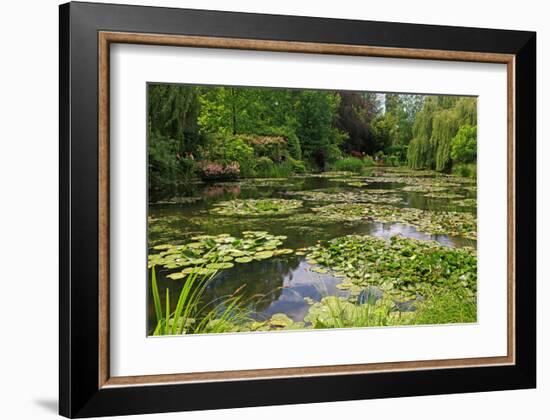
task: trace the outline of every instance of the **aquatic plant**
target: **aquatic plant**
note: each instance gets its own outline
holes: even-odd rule
[[[298,196],[300,199],[308,201],[334,203],[342,203],[340,202],[353,203],[361,202],[370,203],[397,203],[402,202],[402,198],[395,195],[381,194],[378,192],[371,193],[371,190],[366,189],[366,190],[353,191],[331,192],[311,190],[288,192],[285,194],[292,196]]]
[[[442,186],[422,185],[410,185],[412,186],[407,186],[402,189],[404,191],[409,192],[424,193],[428,193],[441,192],[446,190],[447,188]]]
[[[436,324],[463,323],[477,322],[477,307],[476,296],[472,296],[468,291],[458,288],[451,289],[441,289],[433,293],[428,293],[424,301],[420,304],[415,316],[414,323],[419,325]]]
[[[248,188],[269,187],[289,189],[294,189],[299,188],[303,186],[303,180],[296,182],[296,179],[292,178],[278,178],[270,177],[266,178],[263,177],[259,178],[251,178],[240,180],[239,185],[243,188]]]
[[[312,328],[316,329],[325,328],[332,328],[369,327],[395,325],[401,324],[412,323],[415,315],[411,312],[405,313],[398,312],[393,310],[394,305],[391,300],[381,299],[375,303],[357,304],[352,303],[345,298],[334,296],[327,296],[322,298],[320,302],[316,302],[311,305],[304,319],[307,323],[311,323]]]
[[[192,241],[182,245],[164,244],[157,245],[152,248],[159,253],[150,253],[148,257],[149,267],[160,266],[169,270],[181,270],[167,275],[167,277],[176,280],[182,279],[188,276],[197,274],[204,275],[212,274],[219,270],[230,268],[236,263],[241,264],[292,253],[293,249],[279,248],[287,236],[276,236],[264,231],[244,231],[242,239],[225,234],[215,236],[209,235],[192,236]]]
[[[277,215],[283,215],[293,213],[302,206],[302,201],[285,199],[270,198],[266,199],[239,199],[227,201],[215,204],[215,207],[210,210],[213,213],[221,215],[236,216],[254,216]]]
[[[186,197],[178,196],[173,197],[168,199],[164,199],[153,202],[149,202],[149,205],[161,205],[182,204],[192,204],[203,200],[203,197],[194,196]]]
[[[446,199],[455,199],[463,197],[462,195],[454,193],[434,192],[430,192],[432,193],[425,194],[424,196],[429,198]]]
[[[349,171],[327,171],[325,172],[318,173],[312,174],[308,174],[307,176],[323,178],[342,178],[351,177],[355,175],[353,172]]]
[[[361,203],[343,203],[341,204],[331,204],[311,209],[319,218],[327,220],[349,222],[364,220],[371,220],[385,223],[389,222],[406,224],[414,227],[420,231],[430,234],[445,234],[453,236],[461,236],[471,239],[477,239],[477,220],[474,214],[467,212],[429,211],[415,208],[401,208],[379,204]]]
[[[250,311],[238,290],[233,294],[205,304],[203,300],[205,290],[216,274],[216,272],[208,273],[193,273],[187,278],[181,291],[175,308],[171,309],[170,304],[170,288],[165,291],[166,302],[163,309],[157,282],[155,266],[151,270],[151,289],[157,322],[152,335],[173,335],[228,332],[239,330],[240,326],[251,322]]]
[[[415,302],[415,310],[405,311],[398,310],[400,305],[389,299],[380,299],[375,302],[355,303],[344,297],[331,296],[323,297],[318,303],[308,299],[308,303],[311,305],[305,318],[306,324],[305,328],[348,328],[411,325],[448,324],[453,323],[471,323],[477,321],[477,306],[475,297],[469,296],[459,290],[444,290],[429,294],[425,299]]]
[[[458,201],[453,201],[453,204],[458,206],[465,207],[476,207],[477,205],[477,200],[474,198],[466,198],[468,199],[456,200]]]
[[[471,248],[449,248],[432,241],[424,241],[398,236],[392,237],[390,241],[371,236],[348,235],[328,241],[323,241],[310,248],[306,258],[310,264],[325,267],[337,276],[342,277],[342,282],[338,287],[343,290],[351,290],[356,292],[365,287],[375,285],[386,293],[399,292],[415,296],[415,293],[425,293],[439,288],[454,289],[459,288],[464,290],[467,295],[474,296],[477,289],[477,262],[476,251]]]

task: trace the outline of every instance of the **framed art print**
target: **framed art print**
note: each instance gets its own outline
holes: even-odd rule
[[[528,32],[84,3],[60,5],[60,413],[67,418],[524,388],[535,387],[535,33]]]

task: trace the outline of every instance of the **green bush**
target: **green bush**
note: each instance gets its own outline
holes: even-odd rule
[[[397,160],[399,164],[394,166],[398,166],[402,164],[406,164],[407,158],[408,145],[393,145],[391,146],[386,148],[384,151],[387,156],[394,156]]]
[[[149,186],[154,189],[159,189],[180,182],[184,182],[195,176],[198,166],[192,154],[184,154],[179,152],[177,141],[161,134],[149,132],[148,159],[148,178]]]
[[[477,165],[475,164],[459,164],[461,163],[453,165],[452,169],[452,173],[455,175],[463,177],[476,178],[477,176]]]
[[[347,171],[357,173],[362,173],[365,166],[363,160],[355,157],[347,157],[334,162],[331,169],[335,171]]]
[[[266,173],[273,167],[274,163],[270,158],[263,156],[265,157],[260,157],[256,159],[255,169],[255,173],[258,175],[261,174]]]
[[[477,148],[477,126],[465,125],[460,127],[456,135],[452,140],[451,145],[451,157],[454,162],[463,163],[472,163],[476,162]]]
[[[288,157],[288,162],[292,165],[292,169],[294,173],[298,173],[302,174],[306,172],[306,168],[305,163],[301,160],[293,159],[292,157]]]
[[[387,166],[391,166],[396,167],[400,165],[399,159],[398,156],[394,155],[390,155],[385,158],[385,163]]]
[[[375,166],[375,162],[373,158],[368,155],[365,155],[362,160],[365,167],[373,167]]]
[[[477,306],[475,297],[469,296],[460,290],[447,290],[435,294],[431,296],[426,296],[426,299],[419,309],[414,323],[422,325],[430,324],[467,323],[476,322],[477,318]]]
[[[254,176],[254,149],[241,138],[233,136],[218,135],[213,138],[212,137],[208,150],[204,152],[206,160],[219,163],[222,165],[229,165],[236,161],[239,165],[241,176],[247,177]]]
[[[270,127],[262,129],[262,134],[266,136],[282,137],[286,139],[286,149],[288,153],[293,159],[300,160],[302,159],[302,150],[300,141],[295,132],[291,127],[283,126],[279,127]]]
[[[270,165],[262,164],[261,167],[256,166],[256,176],[262,178],[284,178],[292,176],[294,173],[294,166],[292,162],[287,160],[280,163],[273,163]]]

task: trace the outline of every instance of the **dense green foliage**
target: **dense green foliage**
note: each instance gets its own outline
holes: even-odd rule
[[[465,125],[460,128],[455,136],[452,140],[451,149],[451,157],[455,163],[475,163],[477,155],[477,126]]]
[[[409,145],[407,158],[409,166],[416,169],[434,169],[438,171],[449,171],[456,159],[456,163],[467,156],[461,153],[470,149],[472,134],[475,142],[475,127],[477,123],[477,102],[475,98],[442,96],[427,97],[422,108],[417,114],[412,129],[413,138]],[[453,157],[453,143],[458,153]]]
[[[333,164],[331,169],[335,171],[347,171],[360,174],[363,172],[366,167],[372,166],[372,161],[369,159],[361,159],[354,157],[350,157],[346,158],[340,159]]]
[[[168,184],[177,184],[194,177],[212,180],[258,177],[285,177],[299,173],[332,169],[362,173],[364,167],[375,164],[397,166],[407,162],[413,168],[425,168],[448,171],[456,164],[475,164],[476,132],[476,99],[472,98],[360,92],[230,87],[220,87],[150,84],[148,88],[148,146],[149,184],[154,189],[159,189]]]
[[[199,110],[196,88],[178,85],[149,85],[148,100],[148,165],[149,181],[151,185],[160,186],[168,182],[173,182],[179,178],[185,178],[191,175],[195,169],[195,163],[192,157],[197,151],[199,147],[205,143],[205,138],[201,135],[197,121]]]

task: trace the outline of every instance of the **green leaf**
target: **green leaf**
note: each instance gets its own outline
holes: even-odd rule
[[[155,267],[153,265],[151,275],[152,291],[155,310],[157,321],[157,323],[160,323],[162,319],[162,309],[160,301],[160,297],[157,284]]]
[[[240,257],[235,259],[235,262],[240,263],[248,263],[254,260],[250,257]]]

